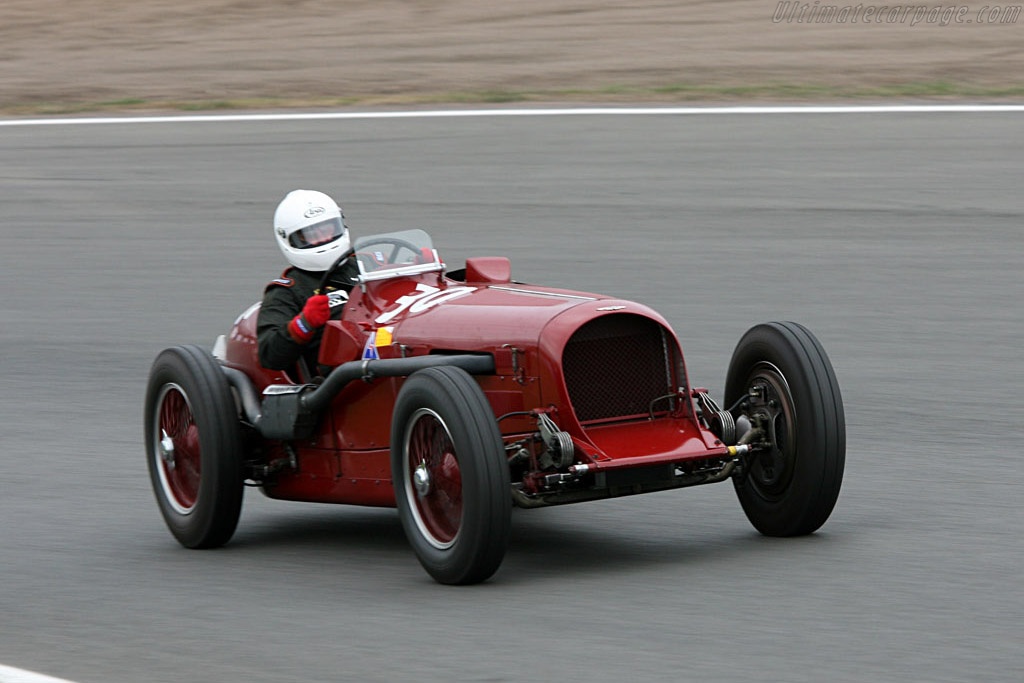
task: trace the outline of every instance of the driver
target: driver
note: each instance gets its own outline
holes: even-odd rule
[[[350,291],[357,280],[358,269],[354,258],[345,258],[333,272],[322,292],[318,291],[325,274],[339,259],[350,253],[351,242],[342,211],[332,198],[322,192],[305,190],[293,190],[281,201],[274,214],[273,229],[278,246],[291,266],[266,286],[257,322],[258,352],[260,364],[267,369],[290,370],[302,357],[311,369],[316,367],[322,329],[328,320],[339,318]]]

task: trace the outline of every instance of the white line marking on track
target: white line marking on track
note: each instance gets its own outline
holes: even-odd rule
[[[74,683],[65,679],[61,679],[7,666],[0,665],[0,683]]]
[[[438,118],[564,116],[708,115],[837,114],[942,113],[1024,113],[1024,104],[924,104],[918,105],[781,106],[675,107],[620,107],[446,110],[282,113],[219,115],[141,116],[28,119],[0,119],[0,127],[106,124],[250,122],[271,121]]]

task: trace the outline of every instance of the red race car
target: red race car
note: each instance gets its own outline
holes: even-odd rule
[[[645,305],[605,296],[514,282],[506,257],[469,258],[464,269],[448,273],[425,231],[414,230],[364,237],[353,245],[361,274],[341,317],[324,328],[319,361],[330,369],[323,378],[300,366],[286,372],[264,369],[257,360],[256,304],[243,313],[211,352],[197,346],[176,346],[160,352],[151,369],[145,405],[145,434],[149,472],[160,510],[176,540],[193,549],[226,544],[238,524],[244,485],[259,486],[271,499],[397,507],[406,535],[424,569],[441,584],[468,584],[485,580],[498,569],[507,547],[511,507],[537,508],[732,480],[745,513],[759,532],[773,536],[803,535],[817,530],[830,515],[840,490],[845,458],[845,416],[832,364],[814,335],[798,323],[780,322],[756,325],[739,340],[728,369],[722,408],[705,389],[690,386],[679,342],[667,321]]]

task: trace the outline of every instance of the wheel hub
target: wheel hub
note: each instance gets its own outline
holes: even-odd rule
[[[166,465],[168,470],[175,470],[175,453],[174,442],[164,429],[161,429],[162,436],[159,443],[160,457]]]
[[[425,461],[421,461],[419,465],[415,468],[413,475],[413,484],[417,494],[421,498],[426,497],[431,491],[431,477]]]
[[[765,362],[758,365],[749,383],[749,393],[753,409],[751,418],[765,438],[767,448],[761,450],[758,457],[752,462],[750,474],[758,486],[766,493],[784,487],[792,474],[792,433],[795,424],[788,384],[785,378],[776,366]]]

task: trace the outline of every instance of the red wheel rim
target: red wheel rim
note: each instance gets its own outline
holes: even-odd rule
[[[414,413],[406,432],[406,447],[405,490],[413,516],[421,533],[431,545],[439,549],[451,548],[457,538],[461,524],[463,508],[461,470],[449,430],[441,417],[433,411],[423,408]]]
[[[195,506],[199,491],[201,471],[201,454],[198,430],[190,403],[183,390],[177,384],[167,384],[162,389],[156,404],[154,439],[154,457],[165,497],[178,514],[188,514]]]

